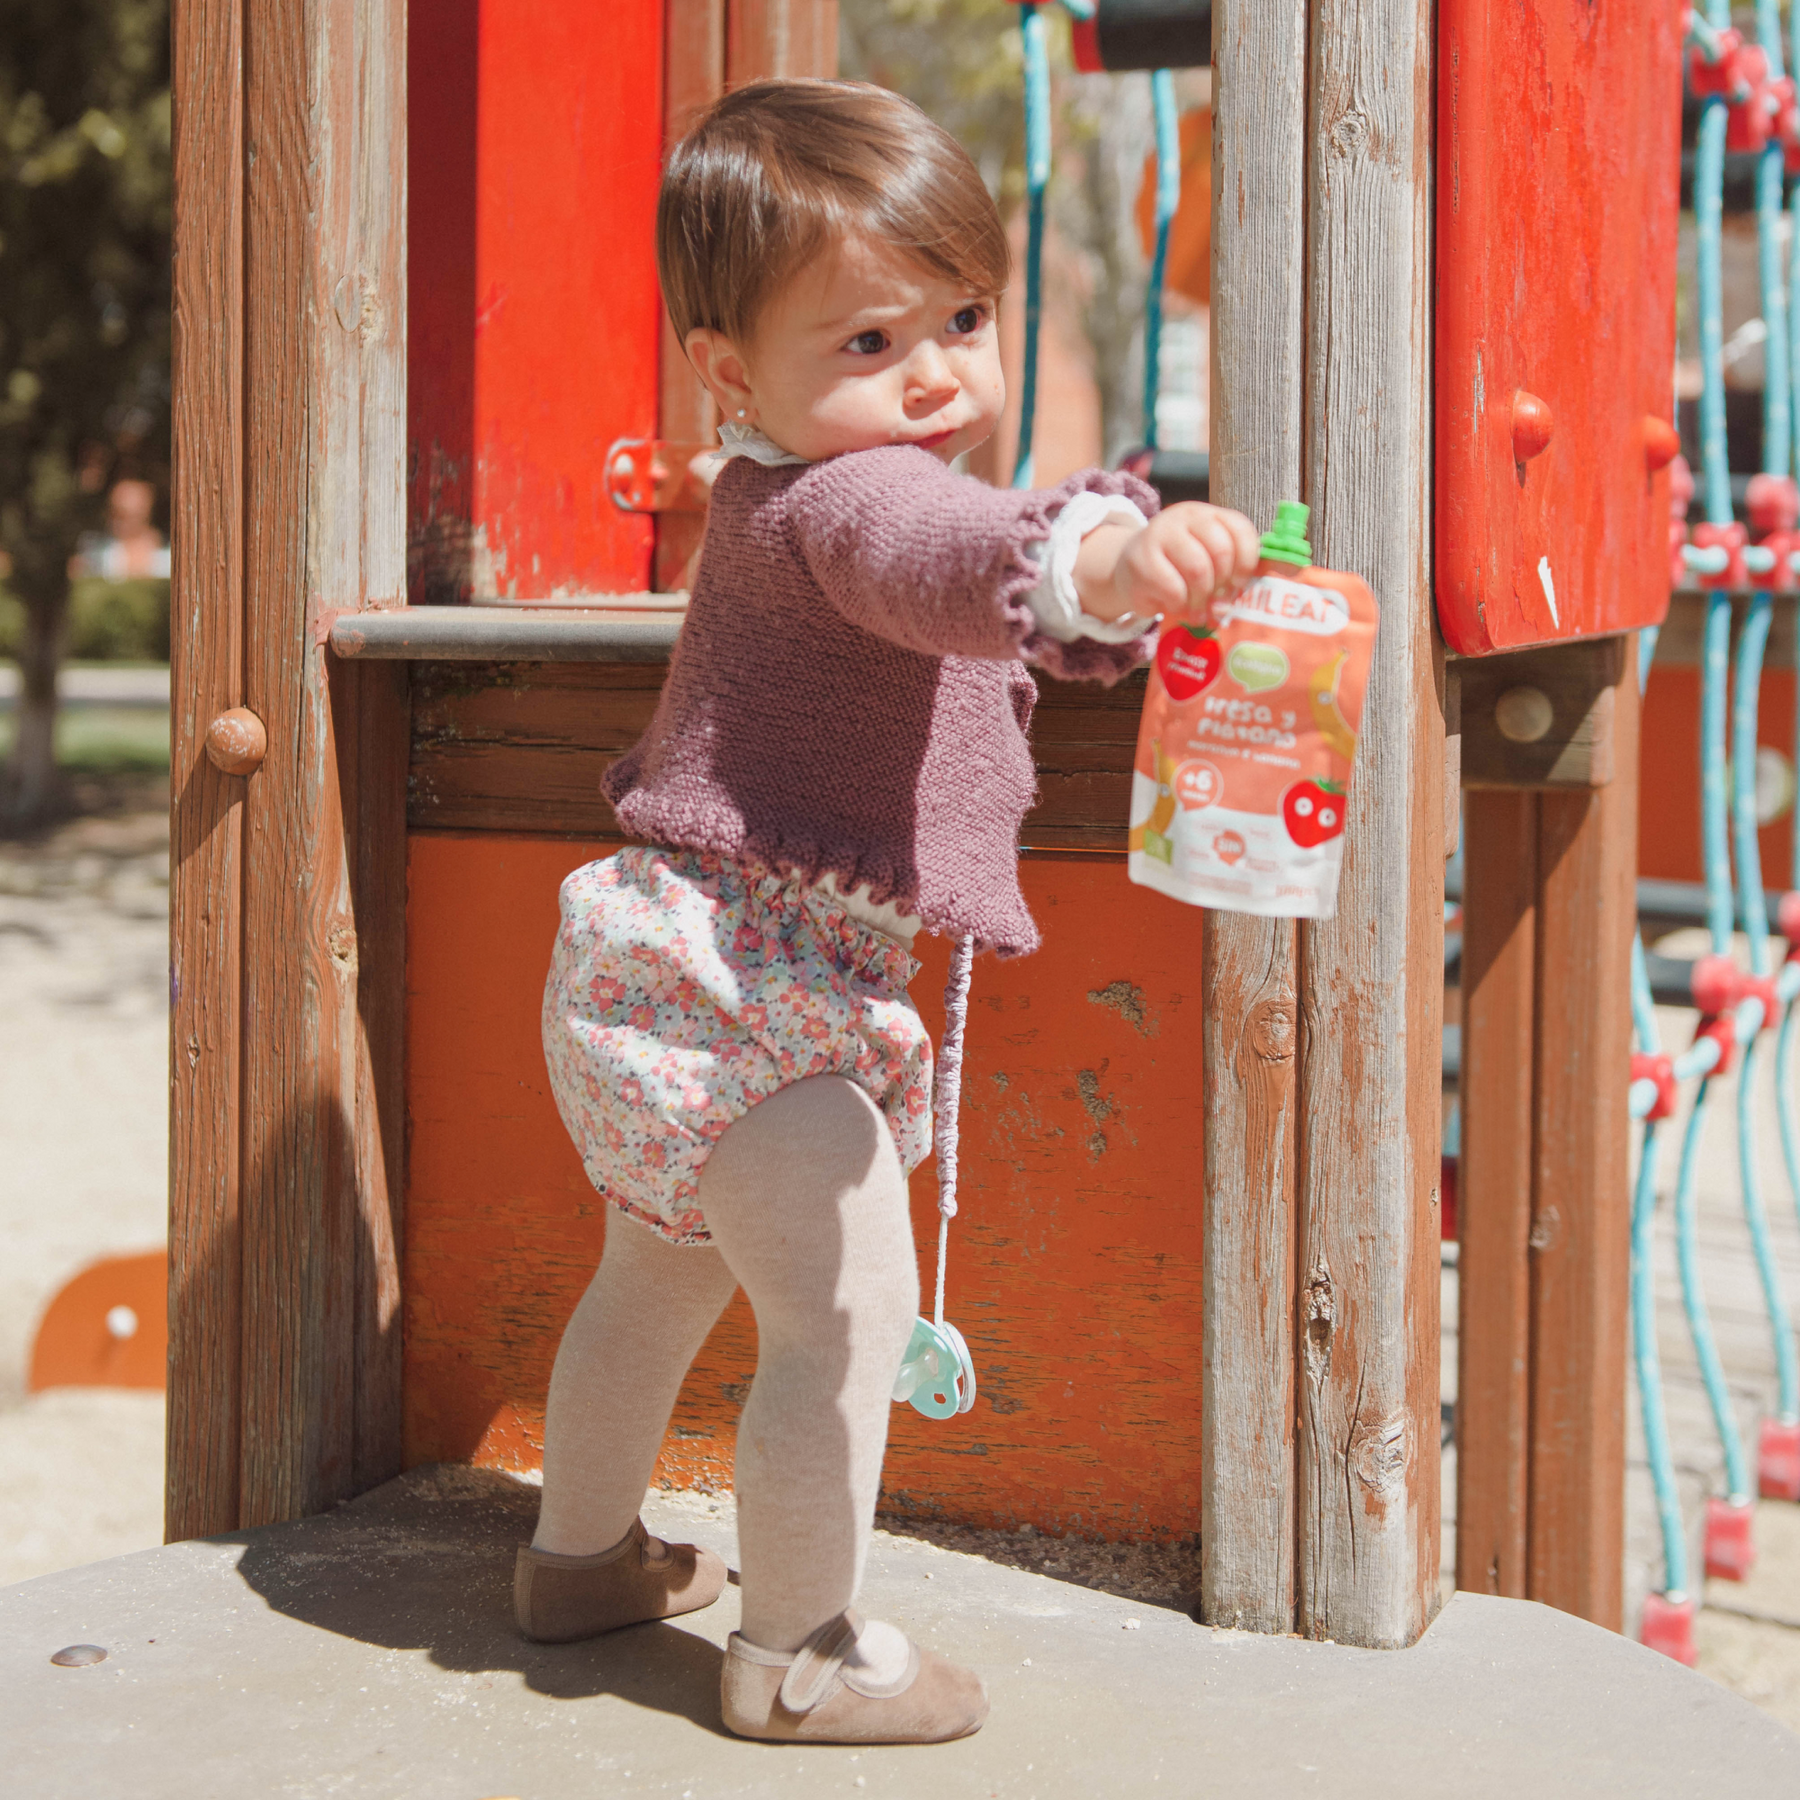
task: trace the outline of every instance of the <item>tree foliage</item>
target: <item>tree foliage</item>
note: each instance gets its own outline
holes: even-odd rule
[[[167,0],[0,0],[0,546],[10,566],[7,582],[26,608],[26,628],[18,650],[23,692],[10,770],[10,809],[15,817],[39,814],[52,802],[54,695],[69,593],[68,564],[82,532],[101,526],[109,483],[120,473],[146,474],[165,490],[169,415],[170,287],[170,120]]]

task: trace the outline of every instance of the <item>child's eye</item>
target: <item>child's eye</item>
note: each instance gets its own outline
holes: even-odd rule
[[[970,305],[958,311],[950,320],[950,329],[954,334],[963,335],[972,334],[980,328],[984,320],[984,309],[978,305]]]
[[[850,340],[846,347],[851,353],[859,355],[877,355],[889,346],[886,334],[881,331],[872,329],[858,334]]]

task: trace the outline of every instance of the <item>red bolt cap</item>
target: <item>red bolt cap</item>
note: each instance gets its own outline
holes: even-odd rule
[[[1753,1529],[1754,1511],[1750,1503],[1735,1507],[1728,1500],[1713,1498],[1708,1501],[1705,1522],[1704,1559],[1706,1576],[1738,1581],[1746,1579],[1756,1560]]]
[[[1634,1053],[1630,1060],[1630,1080],[1650,1079],[1657,1086],[1657,1096],[1645,1117],[1651,1121],[1672,1117],[1676,1110],[1678,1094],[1672,1059],[1667,1054]]]
[[[1775,1420],[1764,1420],[1761,1427],[1759,1447],[1759,1492],[1762,1498],[1800,1501],[1800,1423],[1785,1424]]]
[[[1679,458],[1680,440],[1678,432],[1671,423],[1654,415],[1646,415],[1643,424],[1646,465],[1652,473],[1670,465]]]

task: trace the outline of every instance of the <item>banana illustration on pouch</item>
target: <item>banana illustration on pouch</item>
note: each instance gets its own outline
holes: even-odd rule
[[[1355,736],[1339,709],[1337,699],[1338,682],[1347,660],[1347,653],[1343,652],[1314,671],[1309,682],[1311,708],[1315,724],[1330,749],[1347,763],[1354,759]]]
[[[1138,851],[1145,850],[1147,834],[1167,843],[1169,830],[1178,808],[1173,786],[1176,766],[1174,759],[1167,755],[1161,743],[1157,741],[1155,748],[1157,779],[1156,801],[1144,823],[1131,827],[1128,836],[1128,849]],[[1168,860],[1167,853],[1158,851],[1163,860]]]

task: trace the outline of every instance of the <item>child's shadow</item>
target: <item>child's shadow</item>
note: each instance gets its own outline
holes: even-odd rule
[[[690,1630],[660,1622],[631,1627],[573,1645],[541,1645],[524,1641],[513,1624],[511,1592],[515,1547],[529,1539],[535,1520],[535,1497],[499,1475],[490,1490],[478,1471],[458,1471],[456,1498],[428,1498],[433,1471],[417,1471],[328,1514],[282,1527],[225,1535],[218,1541],[245,1545],[236,1572],[271,1608],[308,1625],[377,1647],[426,1651],[438,1667],[459,1673],[518,1672],[533,1692],[561,1700],[608,1696],[683,1718],[724,1736],[719,1697],[722,1650]]]

